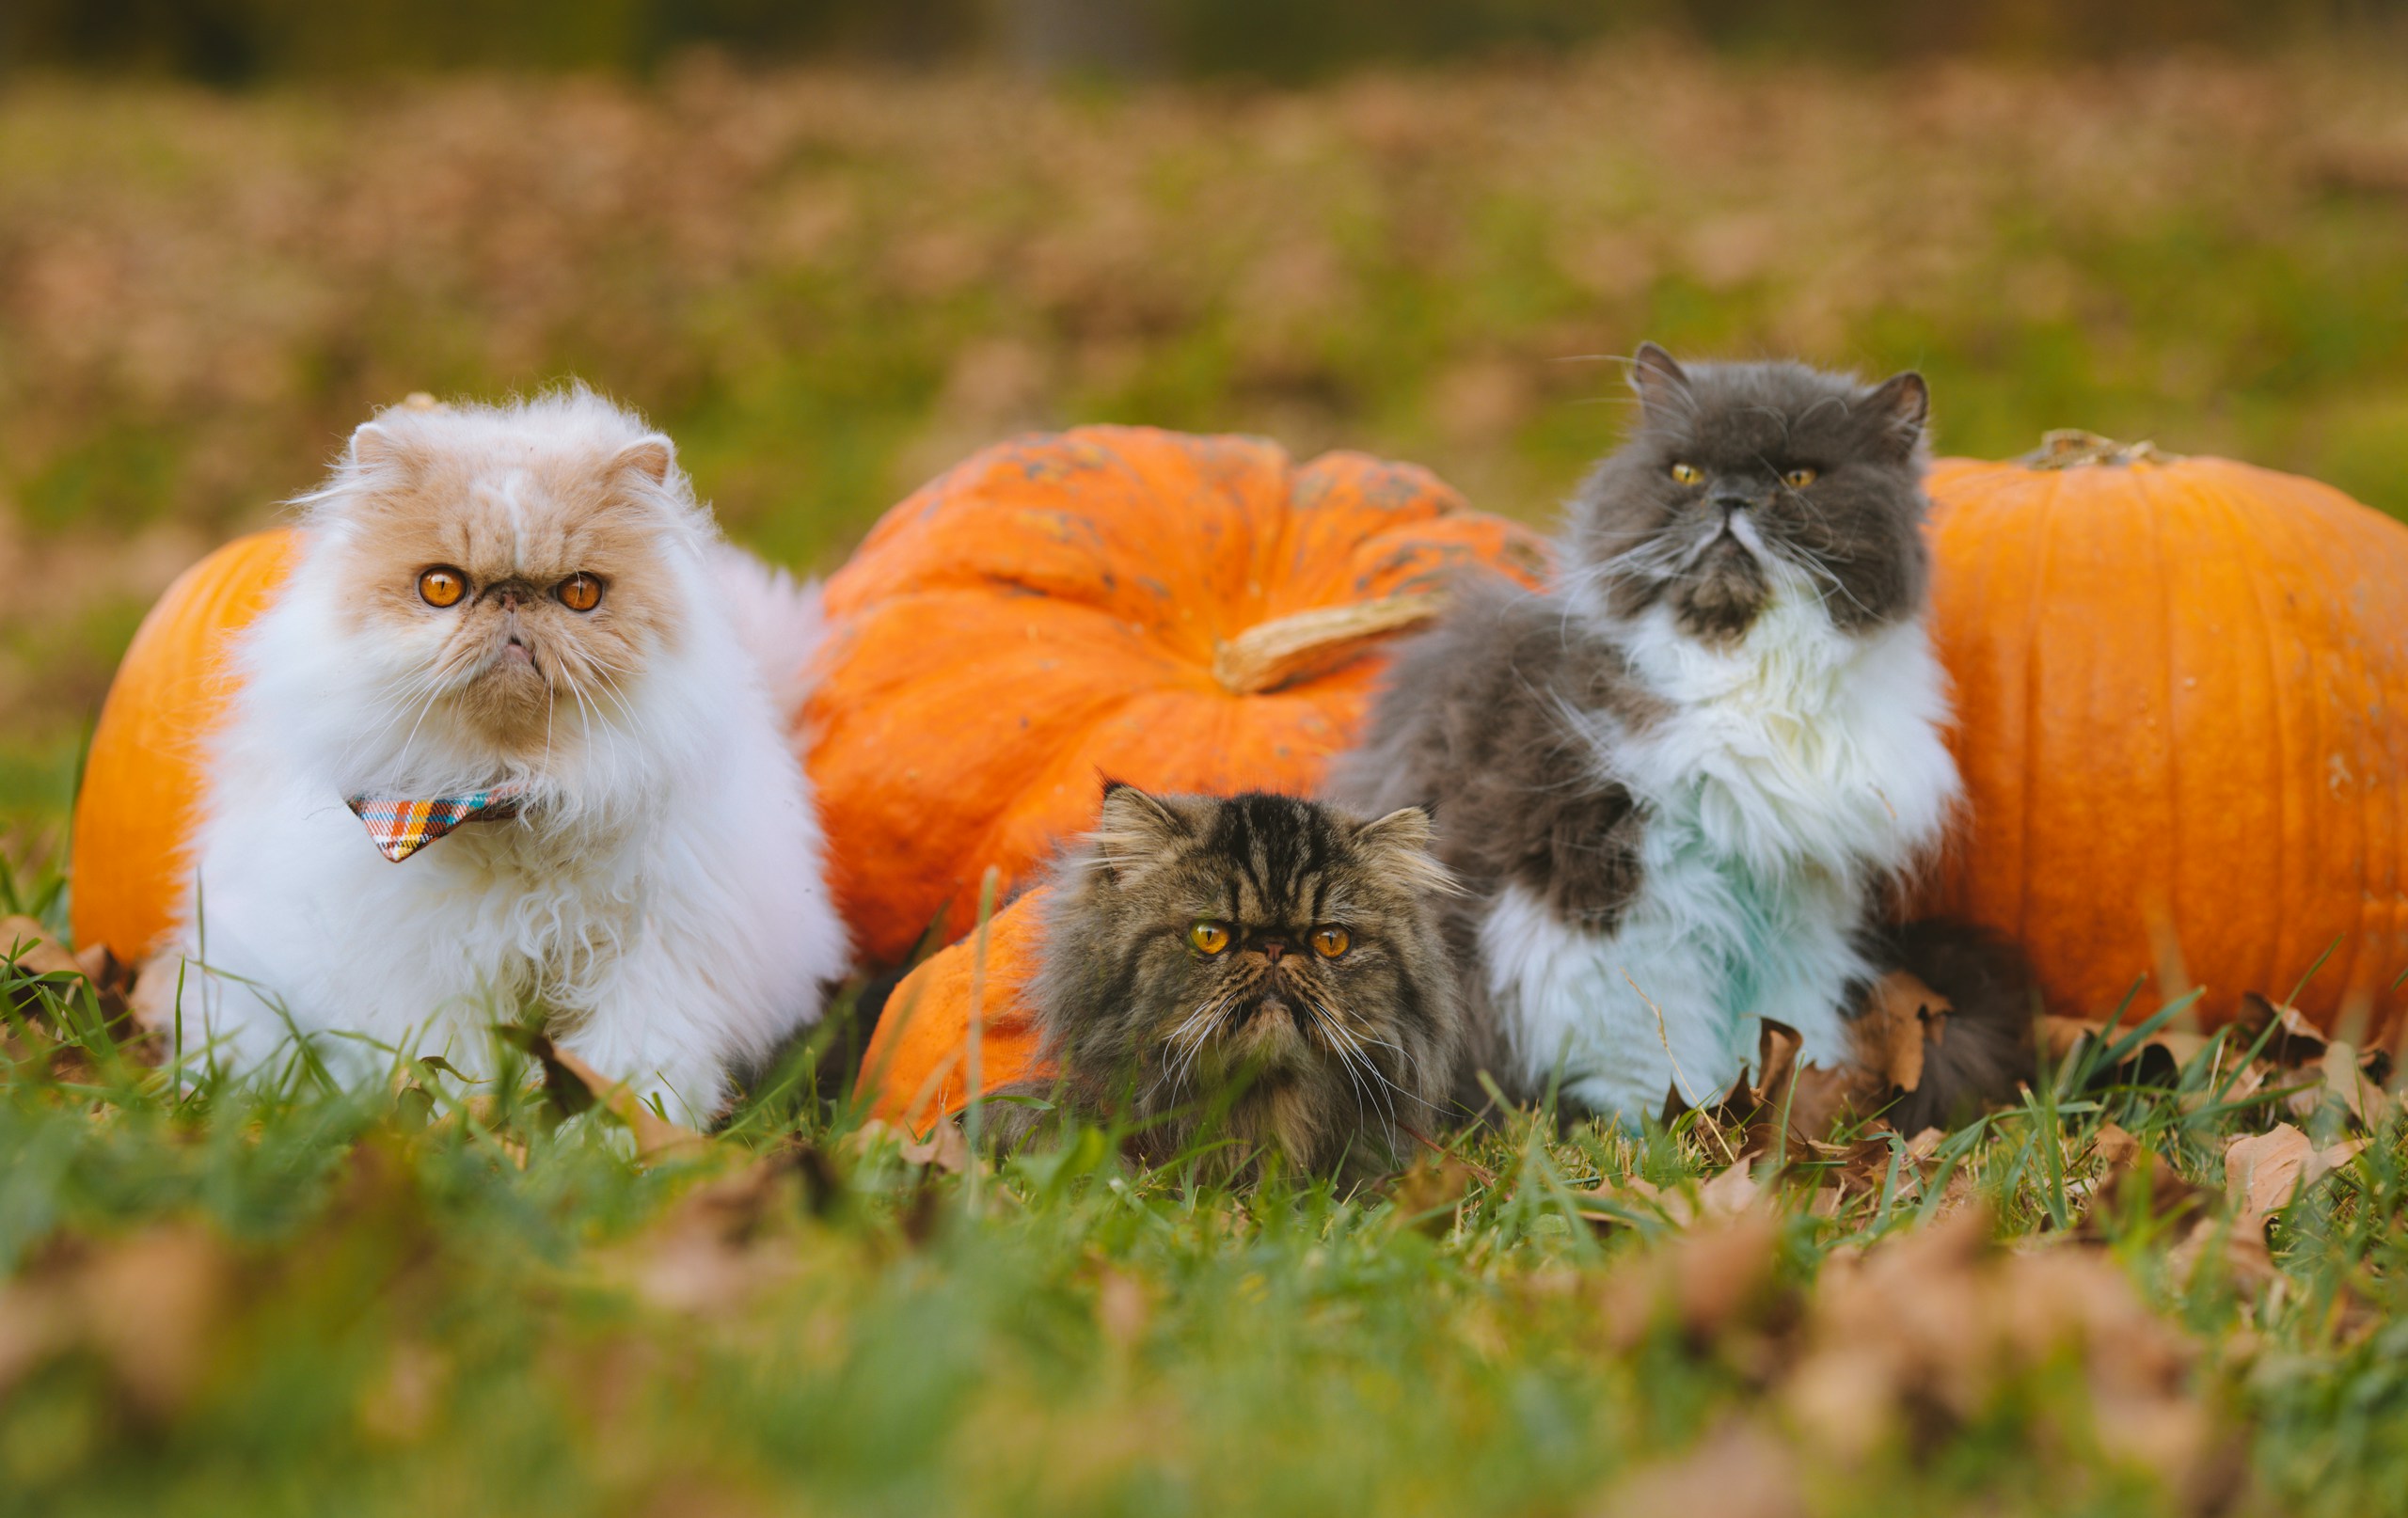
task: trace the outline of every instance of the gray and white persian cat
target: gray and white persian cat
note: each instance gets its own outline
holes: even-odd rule
[[[1852,1014],[1877,975],[1903,963],[1957,1004],[1899,1121],[1941,1117],[1971,1095],[2009,1090],[2028,1008],[2020,963],[2004,944],[1941,925],[1877,934],[1881,895],[1938,847],[1961,785],[1943,738],[1949,691],[1925,629],[1925,381],[1909,372],[1874,387],[1789,362],[1683,366],[1650,343],[1633,364],[1640,419],[1632,438],[1598,466],[1573,504],[1552,593],[1468,586],[1449,617],[1400,653],[1364,743],[1333,776],[1333,797],[1373,811],[1422,803],[1434,813],[1439,858],[1466,889],[1447,922],[1463,971],[1470,1031],[1466,1072],[1487,1067],[1517,1099],[1541,1096],[1557,1079],[1569,1104],[1632,1124],[1668,1105],[1710,1103],[1753,1063],[1763,1018],[1796,1028],[1809,1064],[1852,1066]]]
[[[1369,820],[1317,802],[1259,792],[1226,798],[1159,794],[1109,783],[1097,830],[1063,858],[1043,908],[1044,963],[1031,989],[1046,1056],[1060,1070],[1059,1088],[1074,1108],[1128,1121],[1139,1154],[1160,1162],[1203,1140],[1228,1139],[1213,1164],[1239,1171],[1270,1146],[1305,1171],[1361,1171],[1401,1160],[1410,1135],[1441,1121],[1462,1032],[1455,978],[1437,922],[1436,902],[1452,885],[1431,852],[1428,815],[1409,806]],[[1005,1101],[990,1109],[996,1139],[1015,1144],[1042,1119],[1029,1104]]]

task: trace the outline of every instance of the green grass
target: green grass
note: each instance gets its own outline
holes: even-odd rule
[[[80,980],[8,974],[10,1060],[0,1075],[0,1487],[21,1513],[1576,1513],[1611,1510],[1609,1495],[1711,1440],[1751,1430],[1812,1513],[2238,1511],[2364,1516],[2408,1510],[2408,1141],[2396,1125],[2277,1219],[2272,1284],[2168,1263],[2194,1212],[2166,1217],[2128,1186],[2090,1208],[2099,1131],[2113,1121],[2216,1194],[2226,1137],[2266,1126],[2268,1104],[2219,1105],[2206,1055],[2171,1086],[2119,1085],[2096,1056],[1941,1148],[1927,1186],[1883,1138],[1835,1210],[1813,1200],[1842,1161],[1799,1146],[1767,1210],[1733,1224],[1674,1222],[1729,1137],[1701,1117],[1636,1138],[1524,1117],[1456,1139],[1457,1162],[1351,1194],[1275,1177],[1251,1193],[1198,1184],[1190,1166],[1133,1170],[1094,1129],[977,1178],[916,1164],[817,1090],[811,1046],[761,1083],[703,1152],[648,1167],[599,1109],[566,1118],[540,1086],[508,1077],[479,1092],[420,1067],[392,1089],[340,1094],[297,1077],[277,1091],[192,1085],[126,1055]],[[1993,1233],[2006,1251],[1985,1271],[2070,1259],[2133,1288],[2192,1347],[2168,1393],[2191,1431],[2177,1460],[2114,1443],[2097,1396],[2136,1331],[2109,1321],[2004,1368],[1968,1358],[1972,1398],[1943,1413],[1921,1391],[1846,1450],[1826,1438],[1796,1384],[1848,1257],[1933,1237],[1947,1213]],[[55,916],[58,892],[10,888],[5,903]],[[1703,1310],[1685,1292],[1725,1276],[1742,1283]],[[1906,1300],[1960,1279],[1937,1268],[1910,1277]],[[2342,1123],[2330,1106],[2303,1120],[2323,1139]],[[1710,1486],[1741,1480],[1709,1453]]]
[[[784,561],[830,568],[881,510],[946,463],[1015,430],[1101,419],[1268,433],[1302,453],[1345,445],[1428,462],[1487,508],[1543,520],[1621,425],[1611,356],[1651,336],[1680,350],[1927,371],[1946,449],[2003,456],[2066,424],[2309,472],[2408,515],[2408,202],[2397,126],[2402,71],[2386,56],[1870,71],[1735,62],[1656,45],[1474,70],[1376,72],[1311,89],[1049,90],[990,75],[737,74],[698,64],[649,83],[498,77],[234,95],[24,79],[0,107],[0,856],[22,867],[0,905],[57,917],[55,866],[82,736],[140,609],[184,562],[309,484],[351,425],[413,388],[491,395],[579,372],[665,424],[734,533]],[[1705,1124],[1637,1141],[1529,1119],[1460,1141],[1483,1178],[1352,1194],[1279,1182],[1245,1194],[1123,1167],[1099,1133],[971,1182],[911,1163],[789,1068],[697,1158],[647,1169],[607,1118],[420,1073],[419,1094],[188,1090],[90,1032],[59,1056],[21,1025],[0,1084],[0,1508],[31,1512],[1591,1513],[1638,1473],[1719,1439],[1771,1441],[1818,1513],[2126,1512],[2197,1508],[2202,1489],[2262,1513],[2408,1513],[2408,1155],[2398,1125],[2275,1222],[2275,1279],[2175,1268],[2192,1220],[2088,1200],[2109,1121],[2162,1153],[2223,1219],[2223,1145],[2271,1115],[2220,1105],[2201,1067],[2169,1088],[2065,1077],[1949,1151],[2010,1254],[2103,1260],[2193,1343],[2183,1401],[2216,1431],[2192,1477],[2100,1447],[2089,1380],[2119,1348],[2082,1344],[1976,1377],[1973,1401],[1948,1415],[1886,1416],[1856,1453],[1818,1437],[1793,1382],[1850,1259],[1925,1238],[1964,1197],[1903,1162],[1826,1217],[1811,1163],[1788,1179],[1743,1302],[1697,1329],[1652,1306],[1655,1272],[1711,1281],[1718,1229],[1675,1226],[1627,1183],[1688,1186],[1722,1163]],[[62,985],[0,987],[19,1020],[76,1023]]]

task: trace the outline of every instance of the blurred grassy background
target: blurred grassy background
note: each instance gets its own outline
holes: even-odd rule
[[[1101,419],[1266,432],[1301,452],[1349,445],[1429,462],[1488,508],[1543,520],[1621,425],[1619,356],[1651,336],[1679,351],[1927,371],[1944,448],[2004,455],[2068,424],[2318,474],[2386,511],[2408,514],[2408,59],[2387,5],[2132,5],[2105,24],[2059,0],[1950,8],[1726,0],[1602,8],[1540,0],[1326,4],[956,0],[774,6],[753,0],[307,5],[298,0],[17,0],[0,28],[0,821],[28,858],[54,850],[82,734],[144,606],[182,564],[313,482],[352,424],[414,388],[487,396],[582,375],[665,425],[735,535],[792,564],[830,568],[882,508],[954,458],[1013,430]]]

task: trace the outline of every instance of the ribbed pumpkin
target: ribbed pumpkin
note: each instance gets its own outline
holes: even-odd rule
[[[290,530],[270,530],[239,539],[215,550],[175,580],[140,625],[112,683],[92,737],[74,813],[71,862],[71,926],[79,948],[103,942],[120,962],[137,962],[157,947],[167,929],[180,885],[178,875],[202,792],[202,741],[220,719],[232,687],[222,667],[228,640],[271,602],[296,558],[299,538]]]
[[[870,1099],[869,1115],[921,1132],[966,1104],[970,1075],[968,1037],[974,1004],[979,1030],[978,1083],[985,1092],[1045,1071],[1038,1058],[1039,1031],[1022,992],[1040,966],[1040,905],[1046,891],[1039,886],[992,916],[988,925],[982,976],[975,931],[940,951],[907,975],[890,994],[863,1058],[856,1093]]]
[[[1426,469],[1339,451],[1301,466],[1263,439],[1099,427],[1011,441],[978,454],[893,508],[825,589],[830,628],[804,722],[839,902],[867,958],[898,963],[935,922],[946,941],[968,929],[982,872],[997,865],[1008,885],[1094,818],[1102,775],[1173,792],[1310,788],[1362,722],[1380,666],[1372,640],[1434,615],[1450,576],[1469,566],[1537,582],[1546,564],[1543,543],[1519,526],[1474,512]]]
[[[2214,458],[2178,458],[2075,435],[2052,435],[2049,448],[2020,463],[1943,460],[1933,468],[1936,640],[1957,688],[1956,754],[1969,786],[1969,825],[1924,905],[1969,915],[2015,936],[2034,957],[2054,1011],[2105,1013],[2146,973],[2158,977],[2146,1004],[2196,984],[2211,1019],[2226,1015],[2245,990],[2283,996],[2337,940],[2339,945],[2300,998],[2302,1010],[2328,1026],[2352,1004],[2388,1014],[2391,984],[2408,961],[2408,529],[2312,481]]]

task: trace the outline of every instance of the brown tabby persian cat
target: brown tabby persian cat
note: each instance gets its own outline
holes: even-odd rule
[[[1200,1138],[1228,1140],[1210,1163],[1226,1174],[1245,1171],[1273,1147],[1294,1168],[1352,1173],[1396,1162],[1414,1134],[1440,1122],[1462,1034],[1454,979],[1436,924],[1434,900],[1452,885],[1431,853],[1428,815],[1409,807],[1369,821],[1316,802],[1259,792],[1226,799],[1156,794],[1108,783],[1098,829],[1059,864],[1044,912],[1045,962],[1033,988],[1047,1058],[1061,1071],[1059,1090],[1073,1109],[1129,1121],[1138,1155],[1156,1162],[1185,1152]],[[1015,1144],[1043,1119],[1035,1103],[1004,1101],[990,1110],[998,1141]]]

